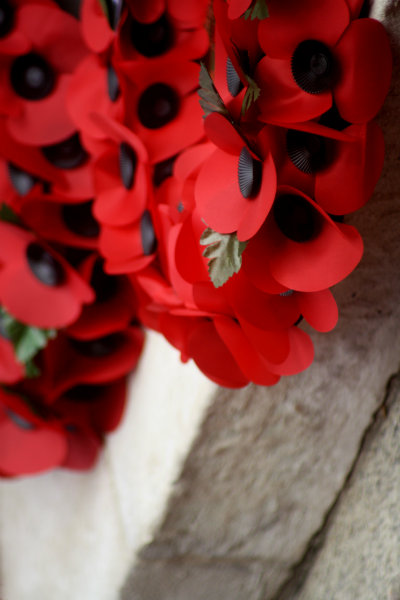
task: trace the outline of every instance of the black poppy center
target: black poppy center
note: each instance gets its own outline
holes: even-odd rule
[[[112,298],[117,294],[119,287],[119,278],[116,276],[110,275],[104,272],[102,260],[96,260],[91,276],[90,285],[94,289],[96,296],[96,302],[101,303],[106,302]]]
[[[165,125],[174,119],[178,112],[179,108],[179,97],[173,88],[163,83],[155,83],[147,88],[140,96],[138,104],[138,113],[139,119],[142,125],[150,129],[156,129]]]
[[[226,76],[227,86],[230,93],[234,98],[238,95],[244,86],[229,56],[226,61]]]
[[[26,254],[29,267],[34,276],[42,283],[48,286],[53,287],[59,285],[63,282],[65,274],[62,265],[48,252],[39,244],[35,242],[33,242],[28,245]]]
[[[137,163],[137,159],[136,154],[132,148],[126,142],[121,142],[119,149],[119,166],[121,179],[124,186],[128,191],[133,186]]]
[[[105,391],[106,387],[102,385],[90,384],[81,384],[75,386],[71,388],[65,393],[65,397],[70,401],[78,403],[96,402],[101,399]]]
[[[20,196],[24,196],[28,194],[34,186],[36,182],[36,178],[34,176],[11,163],[8,163],[8,172],[11,183],[14,189]]]
[[[0,5],[0,39],[6,36],[10,32],[13,27],[14,23],[14,12],[13,8],[7,0],[1,0]]]
[[[132,43],[136,50],[141,54],[150,58],[162,55],[172,46],[173,40],[173,30],[166,16],[162,15],[160,19],[152,23],[141,23],[135,20],[132,21],[130,34]]]
[[[319,123],[334,130],[341,131],[348,127],[350,123],[342,118],[338,109],[335,103],[333,103],[330,109],[321,115],[320,120],[319,118]]]
[[[61,169],[71,169],[79,167],[87,160],[88,154],[82,146],[80,142],[80,138],[78,133],[75,133],[69,138],[55,144],[42,147],[41,150],[48,161],[55,166]]]
[[[40,100],[48,96],[53,90],[55,83],[55,75],[53,69],[45,59],[38,54],[33,52],[17,57],[12,64],[10,72],[10,78],[13,89],[22,98],[32,101]]]
[[[141,234],[142,247],[144,255],[150,255],[154,253],[156,249],[157,245],[157,241],[152,220],[150,212],[147,209],[143,214],[141,218],[140,226]]]
[[[300,243],[308,241],[314,237],[318,232],[320,222],[318,213],[304,197],[292,194],[285,194],[277,197],[274,203],[273,212],[275,220],[279,228],[285,236],[294,241]]]
[[[109,98],[111,102],[115,102],[118,98],[120,94],[120,90],[119,81],[117,74],[115,70],[110,63],[107,68],[107,89]]]
[[[87,238],[96,238],[99,234],[99,226],[92,213],[92,204],[91,200],[86,202],[77,204],[66,204],[62,206],[61,211],[62,219],[67,228],[72,232],[80,236]]]
[[[330,49],[324,44],[316,40],[307,40],[300,43],[294,52],[291,64],[293,76],[298,86],[306,92],[312,94],[318,94],[328,89],[332,86],[334,73],[332,55]]]
[[[85,356],[93,358],[101,358],[109,356],[118,350],[123,344],[125,340],[124,334],[120,332],[116,332],[103,337],[90,340],[83,340],[69,339],[72,345],[76,351]]]
[[[288,155],[295,166],[304,173],[313,174],[327,166],[328,160],[328,156],[325,137],[305,132],[293,130],[288,130],[286,141]]]
[[[238,164],[238,179],[240,192],[244,198],[250,198],[256,196],[260,189],[262,176],[262,163],[251,155],[248,149],[244,146],[241,151]]]
[[[114,30],[116,30],[120,21],[123,4],[123,0],[103,0],[107,8],[106,14],[111,28]]]

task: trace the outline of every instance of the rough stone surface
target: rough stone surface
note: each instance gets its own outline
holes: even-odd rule
[[[362,263],[352,275],[334,290],[340,309],[340,323],[331,334],[313,334],[317,356],[312,367],[301,375],[281,381],[275,388],[264,389],[251,386],[238,392],[221,390],[210,409],[173,494],[164,521],[152,543],[144,549],[122,592],[122,600],[163,600],[171,577],[176,598],[192,597],[199,585],[199,572],[191,567],[193,556],[203,561],[208,600],[253,597],[249,594],[233,596],[227,593],[224,581],[214,569],[219,560],[248,565],[263,565],[263,580],[256,584],[256,600],[279,599],[279,589],[292,573],[292,568],[304,555],[310,539],[323,525],[326,513],[335,501],[357,454],[362,437],[376,408],[383,401],[387,380],[399,370],[400,342],[398,327],[400,316],[398,266],[400,262],[400,204],[394,192],[400,189],[400,137],[393,127],[399,107],[398,33],[399,12],[391,8],[388,24],[394,45],[395,61],[395,77],[390,95],[379,118],[386,138],[387,156],[384,171],[373,198],[366,207],[346,221],[358,226],[365,242],[365,253]],[[328,595],[308,595],[305,600],[332,597]]]
[[[400,446],[399,442],[400,424],[400,376],[393,383],[385,410],[379,412],[375,423],[365,440],[359,460],[338,504],[329,521],[323,547],[299,595],[289,596],[293,600],[314,600],[318,598],[328,598],[332,600],[353,600],[358,597],[364,600],[400,600]]]

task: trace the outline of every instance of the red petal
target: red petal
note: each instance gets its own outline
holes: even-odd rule
[[[218,334],[212,321],[202,320],[199,324],[192,332],[188,341],[188,354],[194,360],[197,365],[210,379],[223,386],[234,388],[243,387],[250,382],[241,371],[230,353]]]
[[[229,6],[228,11],[228,15],[230,19],[236,19],[240,17],[249,7],[251,3],[251,0],[229,0],[228,3]]]
[[[105,17],[98,0],[83,0],[81,8],[81,19],[82,33],[86,42],[92,51],[98,53],[103,52],[112,42],[116,34],[111,29]]]
[[[384,160],[384,139],[378,124],[373,121],[365,125],[348,127],[346,131],[355,133],[359,136],[351,142],[337,143],[336,159],[325,169],[316,175],[315,184],[315,198],[319,205],[330,214],[342,215],[355,211],[364,205],[369,199],[380,176]]]
[[[246,143],[233,126],[228,119],[221,114],[214,112],[207,116],[204,122],[205,133],[214,144],[227,153],[235,155],[239,155]]]
[[[297,45],[304,40],[318,40],[329,46],[334,45],[348,25],[350,19],[349,10],[345,0],[300,0],[284,0],[269,0],[267,4],[270,16],[260,22],[259,31],[259,43],[266,54],[274,58],[290,58]]]
[[[388,37],[383,25],[374,19],[361,19],[353,21],[335,48],[336,55],[341,67],[341,76],[334,89],[334,97],[341,116],[346,120],[352,123],[364,123],[374,117],[381,107],[388,92],[390,85],[392,69],[392,55]]]
[[[312,342],[307,333],[297,327],[293,327],[288,330],[289,335],[290,349],[287,359],[278,365],[271,366],[271,369],[278,374],[287,376],[294,375],[303,371],[309,367],[313,360],[314,356],[314,350]]]
[[[260,96],[257,102],[260,112],[260,120],[269,123],[288,123],[301,122],[318,117],[329,109],[332,104],[332,95],[329,90],[318,94],[310,94],[304,91],[296,84],[291,71],[290,61],[286,59],[275,59],[265,56],[258,64],[255,75],[255,79],[261,90]]]
[[[334,297],[329,289],[317,292],[305,293],[299,293],[295,295],[297,299],[300,311],[308,323],[316,330],[322,332],[326,332],[330,331],[336,326],[338,318],[338,309]]]
[[[249,380],[257,385],[274,385],[279,381],[279,377],[268,371],[268,367],[262,358],[248,340],[240,326],[231,319],[221,316],[214,320],[215,327],[218,333],[233,355],[241,370]]]

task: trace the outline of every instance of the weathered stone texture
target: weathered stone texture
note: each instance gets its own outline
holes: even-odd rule
[[[394,45],[395,75],[390,95],[380,116],[387,146],[387,156],[383,174],[373,198],[368,205],[346,221],[357,226],[365,240],[365,253],[361,264],[351,276],[334,290],[340,309],[340,325],[330,334],[312,334],[316,349],[316,358],[312,367],[303,374],[281,381],[275,388],[265,389],[251,386],[239,392],[221,390],[210,410],[176,487],[163,523],[154,540],[141,554],[136,577],[134,570],[122,593],[123,600],[165,600],[169,577],[173,577],[175,598],[191,598],[199,583],[199,574],[190,568],[191,556],[199,557],[207,570],[208,600],[254,597],[229,594],[213,569],[220,559],[246,564],[263,565],[263,582],[257,586],[257,600],[267,600],[275,597],[283,582],[290,576],[293,565],[301,559],[311,537],[323,524],[325,515],[340,491],[358,451],[360,442],[374,412],[383,399],[387,380],[399,369],[400,279],[398,275],[400,260],[400,203],[396,194],[400,187],[400,137],[394,126],[398,112],[399,80],[398,68],[399,12],[392,9],[388,24]],[[181,581],[176,571],[175,560],[186,574]],[[306,596],[306,600],[334,597],[328,594]],[[339,600],[366,595],[356,594],[352,596],[334,596]],[[143,582],[147,579],[151,584],[147,591]],[[377,512],[381,501],[376,494]]]
[[[400,377],[394,381],[387,405],[388,414],[383,410],[379,413],[375,424],[366,439],[359,461],[337,508],[331,517],[323,547],[309,575],[301,593],[290,597],[294,600],[313,600],[321,598],[332,600],[400,600],[400,472]]]

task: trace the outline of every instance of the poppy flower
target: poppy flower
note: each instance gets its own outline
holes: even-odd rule
[[[209,138],[217,145],[217,149],[206,161],[200,171],[195,188],[196,207],[207,225],[220,233],[230,233],[236,231],[240,242],[249,239],[258,231],[268,214],[274,200],[276,188],[276,172],[273,158],[269,149],[267,130],[261,131],[253,148],[245,141],[226,118],[217,113],[212,113],[205,119],[205,130]]]
[[[244,253],[242,269],[251,276],[252,281],[262,290],[271,277],[281,285],[297,291],[310,292],[318,291],[331,287],[343,279],[356,267],[362,256],[363,248],[361,237],[355,228],[349,225],[335,222],[310,198],[301,192],[289,186],[280,186],[274,205],[262,228],[248,244]]]
[[[292,0],[284,5],[276,0],[268,2],[269,17],[261,21],[258,30],[260,44],[266,55],[257,66],[255,78],[262,91],[258,102],[261,120],[269,122],[288,123],[316,118],[329,110],[334,102],[343,119],[351,123],[364,123],[374,117],[380,108],[388,91],[391,77],[392,59],[388,37],[382,24],[372,19],[352,19],[348,4],[343,0],[320,3],[316,0],[309,0],[299,3]],[[279,36],[275,35],[276,30],[280,32]]]
[[[11,391],[0,388],[0,474],[9,477],[37,473],[59,466],[64,460],[67,450],[67,439],[62,425],[54,418],[46,419],[42,418],[33,410],[27,404],[19,395]]]
[[[63,204],[49,201],[40,197],[26,200],[21,204],[20,213],[25,224],[32,228],[39,236],[51,242],[81,248],[96,249],[98,245],[98,239],[100,228],[98,223],[92,213],[92,201],[88,201],[79,203],[67,203]]]
[[[139,326],[131,326],[122,330],[115,331],[106,335],[88,339],[81,339],[59,332],[56,338],[49,343],[43,351],[40,365],[45,373],[51,374],[51,383],[48,400],[52,402],[70,388],[82,384],[106,384],[127,374],[135,367],[140,356],[143,344],[143,332]]]
[[[1,89],[0,112],[7,117],[6,125],[10,134],[17,140],[30,145],[46,145],[53,144],[71,135],[75,128],[66,111],[65,100],[71,74],[88,52],[80,36],[78,21],[55,5],[29,3],[20,7],[18,13],[18,30],[29,40],[29,51],[16,57],[1,61],[0,68]]]
[[[315,201],[329,214],[338,215],[349,214],[364,205],[372,194],[381,172],[384,158],[384,143],[383,136],[378,124],[373,121],[358,125],[349,125],[341,132],[316,122],[311,121],[303,124],[294,124],[293,128],[274,128],[274,135],[270,137],[274,144],[272,151],[278,173],[278,184],[290,185],[314,197]]]
[[[101,223],[112,226],[123,226],[136,221],[140,218],[147,206],[149,182],[150,174],[146,149],[138,136],[125,127],[114,121],[96,115],[96,122],[101,126],[105,136],[104,151],[94,163],[94,182],[96,194],[94,205],[94,214]]]
[[[90,284],[96,295],[95,301],[91,304],[84,307],[80,316],[73,324],[68,327],[68,333],[78,339],[87,339],[105,336],[117,330],[122,330],[134,320],[137,303],[129,278],[123,275],[110,275],[104,272],[103,262],[99,256],[94,253],[79,265],[79,271],[83,278]]]
[[[64,258],[50,249],[46,243],[35,237],[32,233],[8,223],[0,222],[0,302],[16,319],[34,326],[46,328],[57,328],[64,327],[75,320],[79,315],[84,304],[92,301],[94,297],[92,289],[77,275]]]
[[[141,16],[137,17],[131,12],[121,19],[121,28],[116,43],[116,61],[127,61],[134,60],[151,61],[160,57],[177,58],[192,60],[202,58],[207,52],[209,45],[209,38],[205,26],[206,16],[208,3],[204,0],[188,3],[184,7],[173,1],[165,2],[164,10],[159,14],[154,12],[150,20],[143,21]],[[130,8],[135,12],[135,5]]]
[[[200,66],[190,61],[166,58],[162,57],[154,61],[132,61],[121,66],[130,82],[129,93],[130,100],[125,123],[142,141],[148,152],[150,163],[155,164],[177,154],[185,148],[199,141],[204,135],[202,116],[202,110],[198,101],[197,91]]]
[[[101,54],[106,51],[113,43],[115,36],[115,31],[111,28],[110,23],[107,19],[100,3],[98,0],[82,0],[80,12],[80,22],[82,34],[85,42],[92,52]],[[116,8],[116,19],[122,6],[122,2],[115,2]]]
[[[90,138],[101,139],[105,137],[104,131],[92,118],[93,111],[122,123],[125,107],[125,94],[122,90],[123,82],[110,58],[105,58],[91,54],[82,60],[72,76],[68,90],[66,101],[69,114],[79,131],[84,144],[90,151]]]
[[[144,3],[139,0],[127,0],[131,13],[136,20],[142,23],[155,23],[165,13],[169,14],[172,20],[180,23],[188,29],[203,26],[206,18],[208,3],[204,0],[190,0],[183,5],[179,0],[150,0]]]

